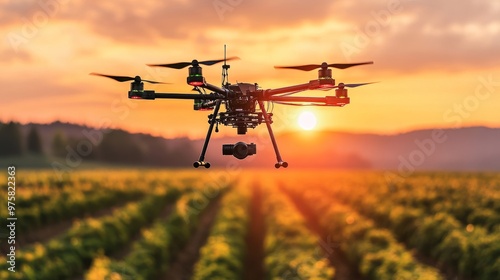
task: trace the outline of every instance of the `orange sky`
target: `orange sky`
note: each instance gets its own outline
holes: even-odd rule
[[[500,2],[483,0],[454,3],[447,1],[388,0],[334,1],[263,0],[165,1],[138,1],[28,0],[18,1],[0,0],[0,31],[4,39],[0,51],[3,70],[0,79],[4,88],[0,105],[0,120],[15,120],[23,122],[48,122],[59,120],[97,126],[103,124],[156,135],[202,137],[206,133],[208,112],[193,112],[192,101],[131,101],[126,98],[129,84],[87,75],[91,72],[121,75],[140,75],[144,78],[169,82],[174,84],[148,87],[159,92],[189,92],[191,88],[185,84],[187,70],[149,68],[145,64],[222,58],[223,44],[228,44],[228,54],[242,59],[231,63],[230,82],[257,82],[263,89],[306,82],[317,77],[316,71],[308,72],[273,69],[274,65],[370,61],[376,64],[343,70],[333,70],[337,82],[361,82],[382,81],[380,83],[350,90],[351,104],[343,108],[309,108],[318,115],[318,128],[363,132],[394,133],[418,128],[467,126],[474,125],[500,126],[500,51]],[[276,106],[274,110],[276,131],[297,130],[296,117],[304,108]],[[219,85],[221,68],[217,65],[203,68],[208,82]],[[224,134],[236,133],[232,128],[222,128]],[[326,94],[322,92],[307,92],[310,96]]]

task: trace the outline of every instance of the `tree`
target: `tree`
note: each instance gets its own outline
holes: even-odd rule
[[[64,135],[61,131],[57,131],[54,136],[52,142],[52,155],[58,157],[65,157],[67,154],[66,146],[68,145],[68,142]]]
[[[139,146],[133,140],[131,136],[127,132],[120,130],[113,130],[105,135],[99,147],[99,155],[102,160],[108,162],[122,164],[142,164],[144,159],[144,155]]]
[[[35,126],[32,126],[28,134],[27,139],[27,149],[29,153],[38,155],[43,154],[41,139],[37,129]]]
[[[22,148],[22,139],[20,129],[20,125],[12,121],[7,124],[2,125],[0,128],[0,156],[12,156],[21,155],[23,151]]]

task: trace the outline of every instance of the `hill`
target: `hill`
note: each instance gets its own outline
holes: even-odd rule
[[[284,133],[276,136],[283,158],[290,163],[290,167],[311,168],[382,169],[398,170],[402,172],[411,172],[419,170],[500,171],[499,128],[475,127],[439,130],[435,129],[419,130],[393,135],[366,134],[332,131],[309,133]],[[53,157],[53,139],[57,133],[63,134],[67,142],[59,162],[68,165],[66,161],[76,161],[79,156],[81,161],[91,161],[138,166],[189,167],[198,158],[204,139],[195,139],[181,138],[167,139],[146,134],[135,134],[120,130],[98,130],[88,127],[69,123],[56,122],[49,124],[33,124],[21,125],[20,131],[25,138],[31,127],[35,127],[39,132],[45,154]],[[260,128],[244,136],[218,137],[216,133],[212,138],[206,158],[213,166],[233,168],[238,167],[272,167],[276,160],[271,142],[264,128]],[[222,144],[233,144],[240,141],[257,143],[257,154],[241,161],[229,156],[222,156],[221,148]]]

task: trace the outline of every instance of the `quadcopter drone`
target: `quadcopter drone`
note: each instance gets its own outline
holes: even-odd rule
[[[277,159],[276,168],[288,168],[288,163],[282,159],[271,125],[273,113],[267,112],[264,102],[272,102],[277,104],[301,106],[334,106],[341,107],[351,103],[347,93],[347,89],[365,85],[372,83],[353,83],[349,84],[341,83],[336,85],[330,68],[344,69],[355,66],[373,64],[373,62],[350,63],[318,64],[313,64],[294,66],[275,66],[276,69],[293,69],[307,71],[318,69],[318,78],[302,84],[272,89],[261,89],[257,83],[241,83],[231,84],[228,80],[228,71],[230,67],[226,62],[240,58],[232,57],[226,58],[226,52],[224,48],[224,59],[214,60],[184,62],[165,64],[147,64],[152,67],[163,67],[175,69],[182,69],[189,66],[188,71],[187,84],[194,87],[193,90],[198,92],[197,94],[187,93],[157,93],[152,90],[144,90],[144,82],[155,84],[162,84],[162,82],[145,80],[138,76],[133,77],[108,75],[96,73],[90,74],[114,79],[119,82],[132,81],[128,97],[132,99],[141,99],[152,100],[160,98],[171,99],[186,99],[194,100],[194,110],[203,111],[214,111],[208,117],[209,127],[199,159],[192,165],[196,168],[203,166],[210,169],[210,163],[205,160],[205,156],[211,136],[215,126],[215,131],[219,132],[218,125],[230,126],[237,129],[238,135],[245,135],[250,127],[252,129],[265,122],[270,136]],[[256,153],[256,144],[239,142],[235,144],[225,144],[222,148],[223,155],[231,155],[241,160]],[[223,62],[222,69],[222,87],[217,86],[207,83],[203,75],[201,65],[209,66]],[[291,95],[308,90],[330,90],[335,88],[335,96],[313,97],[295,96]],[[223,104],[225,108],[225,112],[220,111]]]

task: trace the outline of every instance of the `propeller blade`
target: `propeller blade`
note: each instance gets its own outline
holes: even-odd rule
[[[347,84],[341,83],[338,85],[335,87],[341,87],[341,84],[345,87],[352,88],[353,88],[365,85],[377,83],[379,82],[369,82],[367,83],[351,83]]]
[[[355,66],[371,64],[373,64],[373,61],[368,61],[370,62],[352,63],[342,63],[328,64],[328,67],[331,67],[339,69],[344,69],[349,68]]]
[[[210,66],[224,61],[224,59],[219,59],[217,60],[210,60],[198,62],[200,64]],[[237,57],[230,57],[225,59],[227,60],[226,61],[234,60],[238,60],[241,58]]]
[[[292,69],[306,71],[310,71],[324,67],[331,67],[339,69],[345,69],[350,67],[369,64],[373,64],[373,60],[368,62],[354,63],[343,63],[325,64],[327,63],[319,64],[312,64],[293,66],[276,66],[273,68],[280,69]]]
[[[169,84],[171,83],[159,82],[155,81],[147,80],[142,79],[143,82],[147,82],[153,84]]]
[[[128,76],[121,76],[109,75],[92,72],[90,75],[99,76],[113,79],[114,80],[120,82],[132,81],[141,82],[147,82],[153,84],[170,84],[168,83],[160,82],[148,80],[144,80],[139,76],[132,77]]]
[[[219,60],[214,60],[200,61],[194,60],[190,62],[182,62],[166,64],[147,64],[148,66],[153,67],[164,67],[176,69],[180,69],[184,68],[188,66],[197,66],[200,64],[210,66],[224,61],[224,59],[217,59]],[[238,57],[230,57],[225,60],[228,61],[241,59]]]
[[[181,69],[186,67],[192,65],[192,62],[179,62],[179,63],[161,64],[147,64],[147,66],[154,67],[163,67],[177,69]]]
[[[109,75],[97,73],[92,72],[92,73],[89,74],[91,75],[105,77],[110,78],[114,80],[119,82],[123,82],[135,80],[135,78],[134,77],[124,76],[119,76]]]
[[[310,71],[319,68],[321,68],[321,65],[315,64],[307,64],[309,65],[291,66],[274,66],[275,69],[292,69],[306,71]]]

